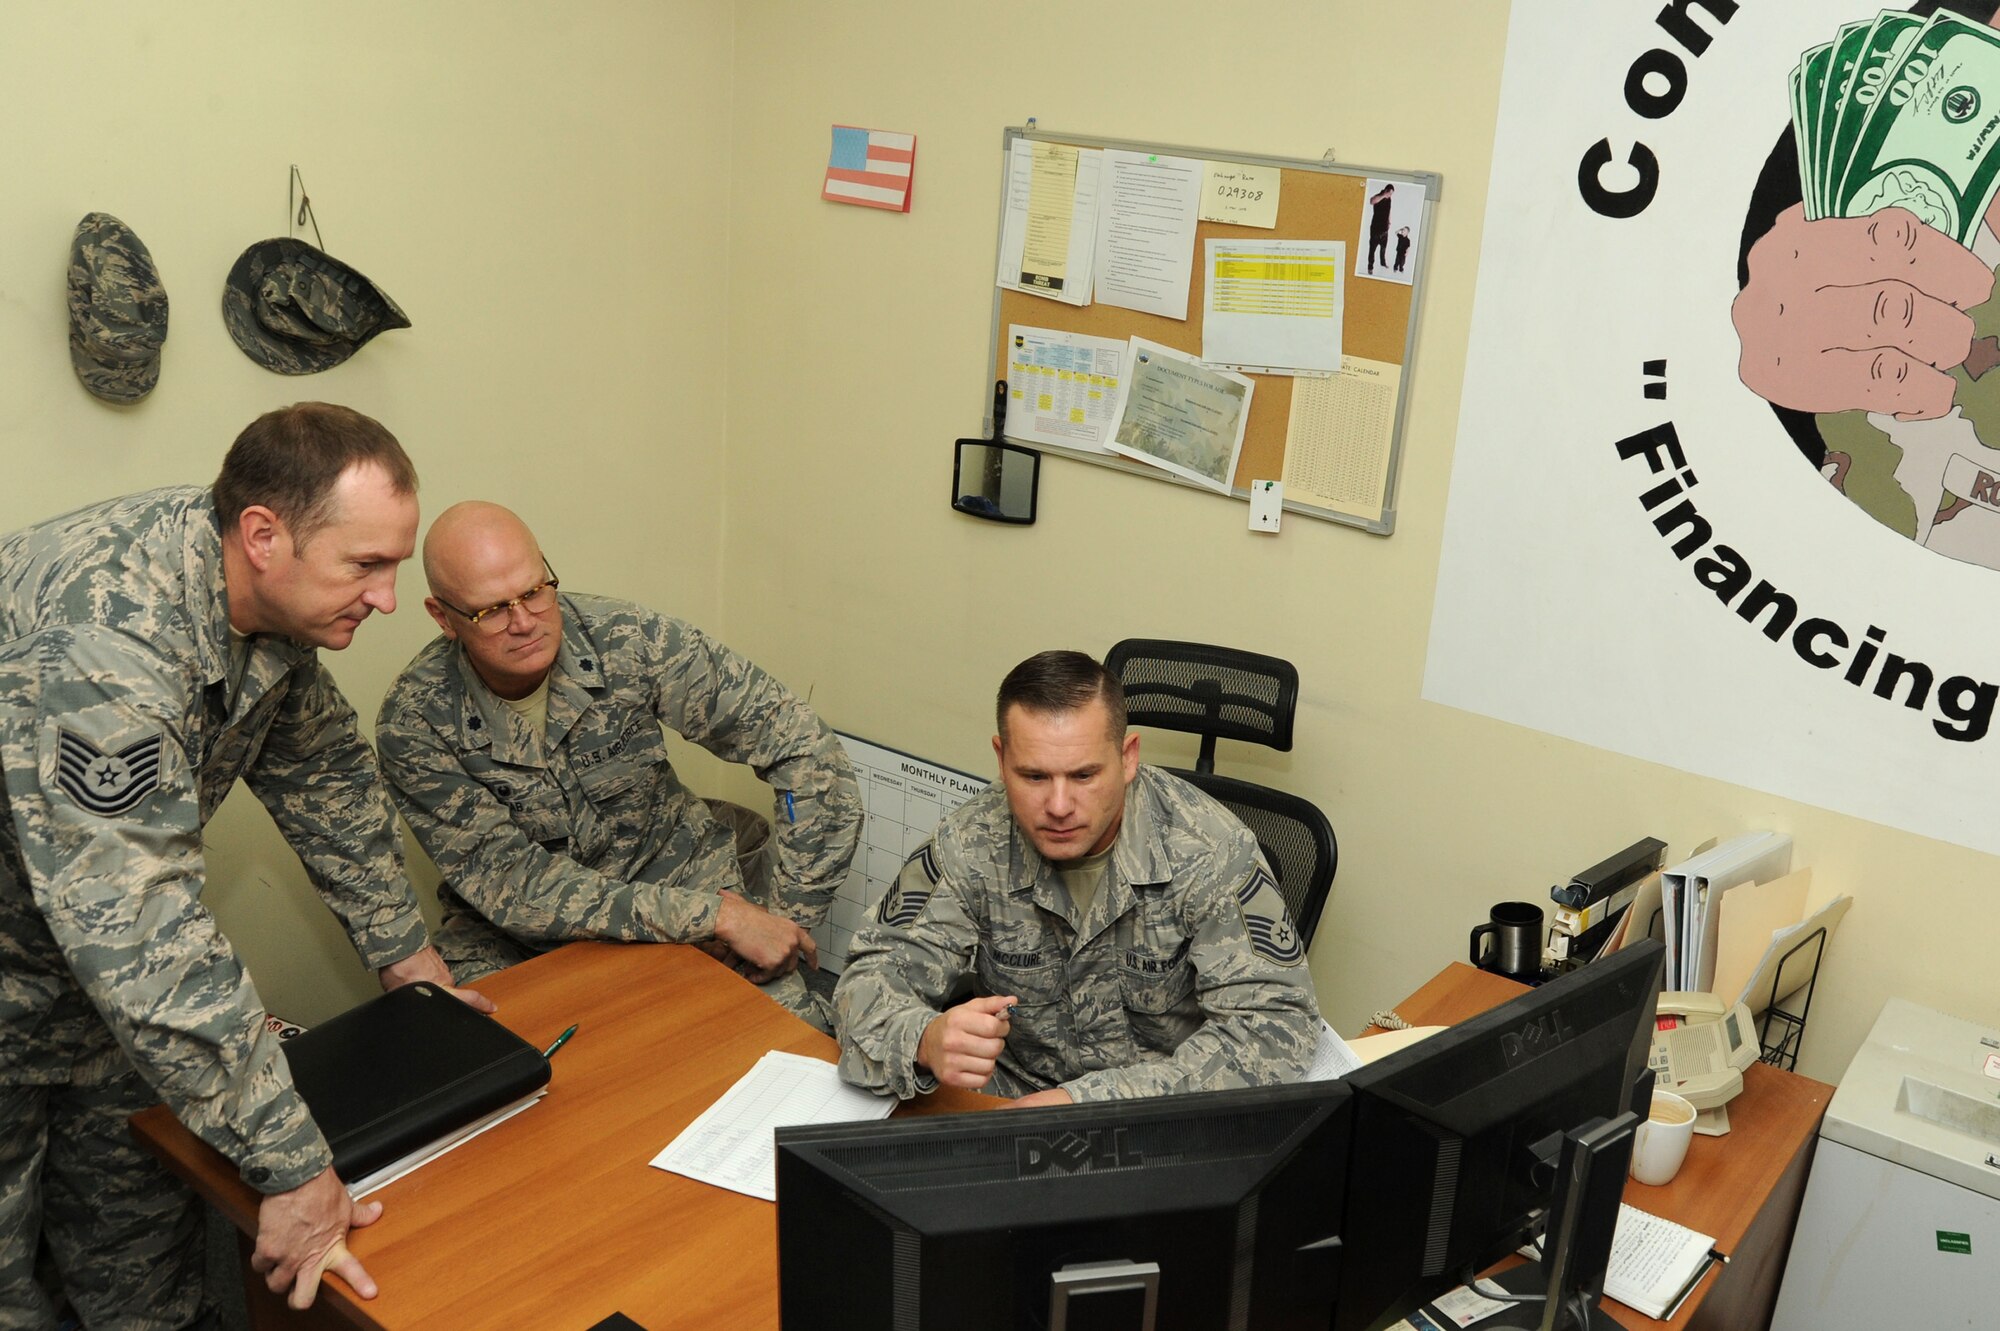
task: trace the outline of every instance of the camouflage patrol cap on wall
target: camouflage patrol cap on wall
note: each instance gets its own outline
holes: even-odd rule
[[[161,372],[161,351],[168,330],[168,300],[149,251],[127,225],[107,213],[91,212],[79,222],[71,245],[68,278],[71,360],[80,381],[96,398],[115,403],[135,403],[156,386]]]
[[[412,326],[402,310],[368,278],[300,239],[276,238],[253,243],[237,260],[226,279],[223,301],[224,321],[232,338],[249,358],[273,372],[294,375],[315,373],[342,363],[379,332]]]

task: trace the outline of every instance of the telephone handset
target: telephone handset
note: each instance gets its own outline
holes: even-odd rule
[[[1740,1003],[1726,1007],[1711,994],[1695,992],[1664,992],[1659,997],[1649,1065],[1656,1074],[1656,1084],[1685,1098],[1698,1110],[1695,1132],[1720,1136],[1730,1131],[1725,1104],[1743,1089],[1742,1071],[1758,1060],[1760,1051],[1748,1006]]]

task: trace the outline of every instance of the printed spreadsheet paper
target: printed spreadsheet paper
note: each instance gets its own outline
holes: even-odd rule
[[[910,856],[929,839],[941,817],[990,785],[990,780],[908,755],[850,735],[836,733],[856,770],[864,807],[863,836],[846,880],[839,888],[826,920],[814,932],[821,967],[837,972],[844,968],[854,933],[870,916]]]
[[[1241,238],[1210,238],[1206,243],[1202,360],[1210,366],[1270,374],[1332,374],[1342,364],[1345,246],[1343,242]]]
[[[769,1052],[650,1162],[654,1167],[768,1201],[775,1201],[774,1130],[784,1126],[868,1121],[886,1118],[897,1102],[892,1096],[878,1096],[842,1082],[833,1063],[776,1050]]]

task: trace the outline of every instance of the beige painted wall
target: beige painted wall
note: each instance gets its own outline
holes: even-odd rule
[[[574,584],[649,600],[714,626],[723,516],[724,383],[732,17],[726,1],[406,4],[372,0],[314,9],[212,0],[162,6],[114,0],[89,6],[10,4],[0,28],[0,190],[0,438],[0,531],[128,489],[211,480],[230,439],[258,412],[306,397],[348,403],[385,421],[418,462],[426,520],[451,501],[476,495],[514,504],[538,526],[557,569]],[[288,164],[303,170],[328,250],[378,281],[407,311],[415,327],[383,335],[340,368],[296,381],[261,370],[230,343],[218,313],[224,276],[247,243],[285,231]],[[257,803],[240,788],[209,829],[210,905],[242,952],[272,1009],[317,1021],[374,989]],[[170,295],[171,318],[161,386],[135,407],[110,408],[83,392],[68,364],[64,287],[69,239],[78,218],[96,208],[121,216],[151,249]],[[411,565],[394,616],[364,625],[353,648],[326,658],[372,732],[375,708],[394,672],[434,633]]]
[[[1293,658],[1305,681],[1294,753],[1230,749],[1225,769],[1317,799],[1341,832],[1343,865],[1312,956],[1325,1011],[1346,1030],[1462,952],[1465,933],[1495,898],[1545,899],[1548,883],[1645,833],[1684,851],[1707,837],[1765,825],[1790,832],[1818,874],[1859,899],[1829,959],[1802,1067],[1836,1078],[1889,993],[2000,1023],[1985,965],[1994,859],[1421,702],[1420,685],[1474,281],[1505,27],[1504,6],[1449,3],[958,5],[773,0],[395,5],[374,0],[279,20],[269,6],[196,0],[162,11],[124,0],[92,7],[10,6],[0,49],[0,180],[0,449],[14,481],[0,493],[0,530],[124,489],[210,478],[229,437],[259,410],[310,395],[355,404],[397,429],[425,473],[425,513],[474,494],[516,504],[571,584],[638,598],[711,627],[802,691],[839,727],[977,771],[990,771],[988,699],[1003,670],[1031,650],[1155,634],[1235,643]],[[1278,539],[1249,536],[1243,506],[1055,458],[1045,466],[1040,524],[1008,530],[949,512],[950,440],[976,431],[984,404],[1001,130],[1032,114],[1052,128],[1441,171],[1395,537],[1290,518]],[[328,248],[383,283],[416,321],[329,374],[289,383],[250,364],[229,344],[216,311],[222,277],[245,243],[281,231],[288,163],[312,185]],[[317,1020],[370,990],[260,810],[240,792],[210,829],[213,905],[275,1009]],[[162,388],[135,409],[106,408],[75,385],[64,347],[63,265],[70,228],[93,207],[120,214],[151,246],[176,305]],[[817,184],[834,121],[917,133],[916,211],[903,217],[821,203]],[[411,570],[401,611],[330,662],[367,719],[396,668],[429,637]],[[693,780],[746,796],[750,782],[696,760]],[[1147,754],[1185,762],[1190,745],[1148,734]]]
[[[1293,659],[1304,679],[1297,744],[1290,756],[1225,745],[1223,769],[1303,793],[1326,808],[1342,839],[1341,868],[1311,956],[1324,1009],[1346,1031],[1464,952],[1466,933],[1496,898],[1546,901],[1549,884],[1647,833],[1683,853],[1709,837],[1764,826],[1793,834],[1801,861],[1858,901],[1828,957],[1801,1068],[1835,1079],[1891,993],[2000,1024],[1989,968],[1993,858],[1422,702],[1419,695],[1475,278],[1506,24],[1504,5],[1407,0],[1395,4],[1023,3],[1001,6],[741,0],[738,24],[729,427],[733,448],[721,589],[732,643],[817,689],[816,703],[837,727],[977,771],[990,772],[990,694],[1007,667],[1031,651],[1058,645],[1100,651],[1125,635],[1187,637],[1245,646]],[[976,431],[985,401],[1001,130],[1033,114],[1045,128],[1282,154],[1442,172],[1413,378],[1397,534],[1387,539],[1290,516],[1276,540],[1247,534],[1245,506],[1060,459],[1045,462],[1038,525],[1007,529],[949,512],[950,440]],[[914,212],[901,217],[819,203],[814,187],[833,121],[914,132],[919,137]],[[1192,746],[1155,731],[1142,751],[1185,762]]]

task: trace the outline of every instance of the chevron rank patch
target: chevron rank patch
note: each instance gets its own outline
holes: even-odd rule
[[[889,927],[905,928],[914,923],[922,913],[932,894],[930,890],[905,890],[900,877],[884,896],[877,912],[878,922]]]
[[[1285,913],[1282,894],[1275,881],[1260,865],[1245,881],[1237,893],[1253,951],[1279,965],[1290,966],[1302,961],[1305,954],[1304,942]],[[1251,910],[1262,894],[1264,911]],[[1274,906],[1277,914],[1269,913]]]
[[[1305,955],[1303,941],[1289,920],[1282,916],[1276,918],[1246,912],[1244,918],[1253,951],[1280,965],[1289,966],[1299,963]]]
[[[1239,888],[1237,892],[1240,903],[1246,907],[1266,888],[1283,899],[1275,881],[1263,867],[1258,866]]]
[[[102,817],[117,817],[131,810],[158,788],[164,738],[158,731],[114,753],[107,753],[87,738],[58,727],[57,784],[82,810]]]

